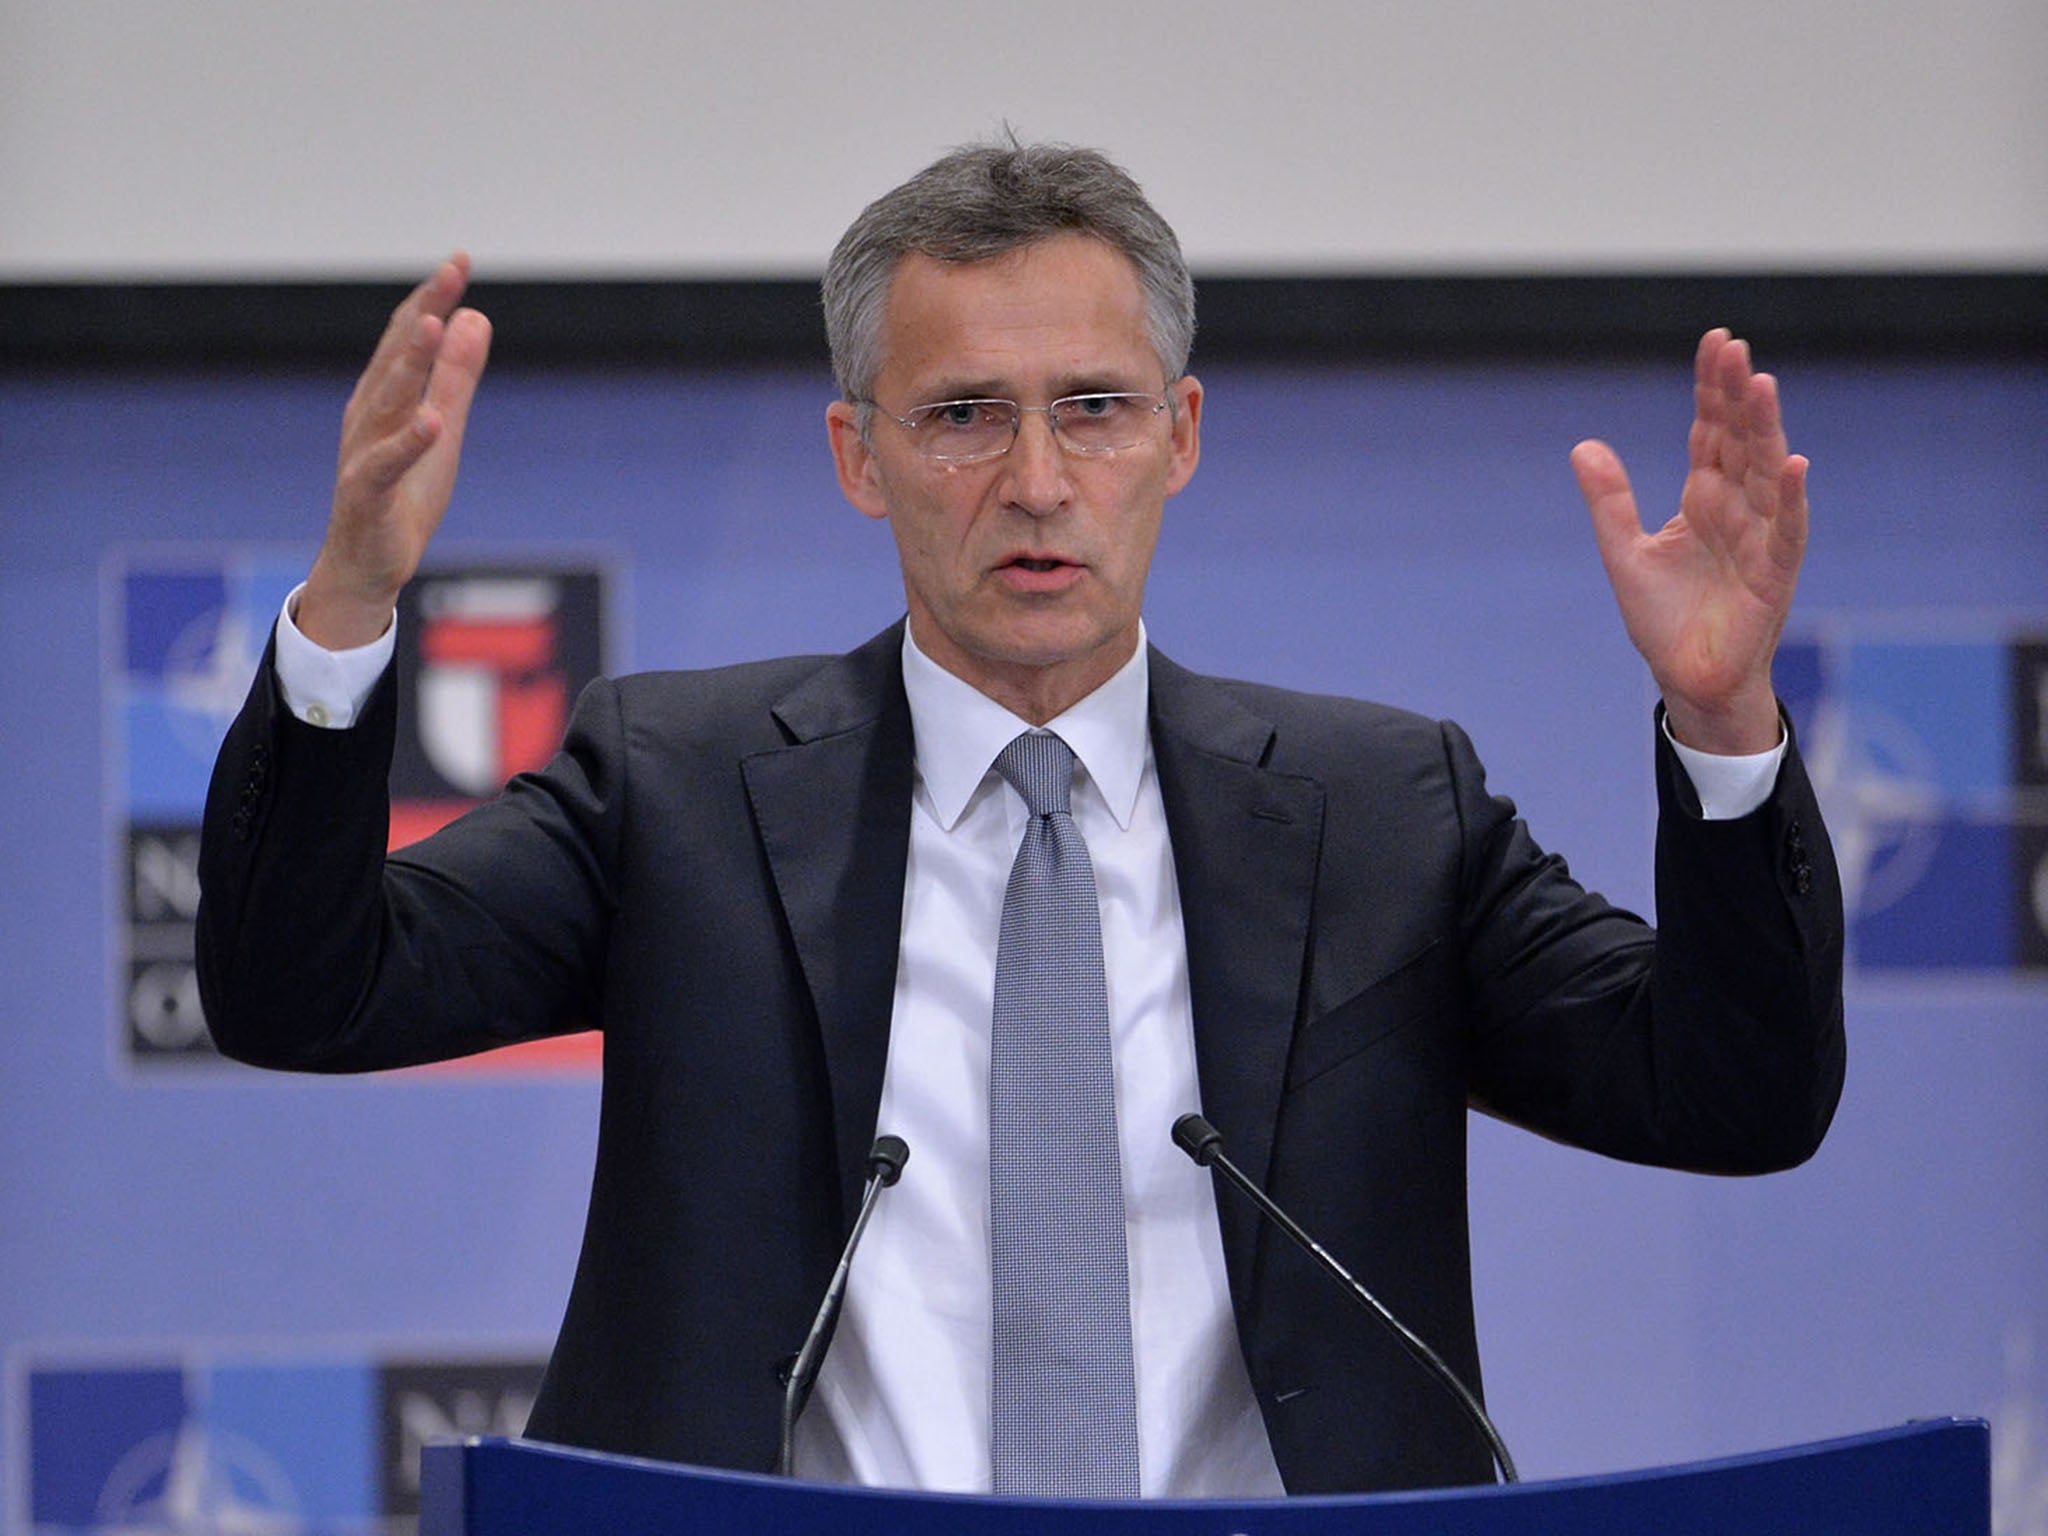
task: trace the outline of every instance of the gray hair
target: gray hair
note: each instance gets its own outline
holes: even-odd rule
[[[1174,233],[1127,172],[1097,151],[1060,144],[1024,145],[1010,141],[959,147],[867,206],[841,238],[829,259],[821,290],[834,376],[845,400],[864,403],[882,365],[882,328],[889,287],[902,256],[914,251],[948,263],[988,260],[1062,233],[1083,233],[1102,240],[1133,261],[1145,296],[1147,333],[1169,382],[1184,374],[1195,328],[1193,284]]]

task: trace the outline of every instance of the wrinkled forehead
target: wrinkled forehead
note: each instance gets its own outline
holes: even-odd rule
[[[879,378],[912,387],[975,386],[970,392],[1009,393],[1054,385],[1159,388],[1162,368],[1149,333],[1144,291],[1136,266],[1123,252],[1090,235],[1062,234],[976,261],[951,261],[912,251],[900,259],[891,279],[882,319]]]

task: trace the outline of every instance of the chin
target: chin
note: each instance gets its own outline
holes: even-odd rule
[[[1014,666],[1052,668],[1087,660],[1115,642],[1116,633],[1078,632],[1070,625],[1039,630],[1014,631],[992,638],[992,644],[982,653],[990,659]]]

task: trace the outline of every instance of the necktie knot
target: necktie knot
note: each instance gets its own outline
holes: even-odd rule
[[[1019,793],[1034,817],[1068,812],[1075,753],[1058,735],[1041,731],[1028,731],[1014,738],[997,757],[994,765],[1001,776]]]

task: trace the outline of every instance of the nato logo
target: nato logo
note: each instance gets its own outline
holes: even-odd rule
[[[205,1360],[173,1357],[80,1365],[36,1363],[25,1374],[25,1529],[132,1536],[136,1533],[263,1533],[267,1536],[339,1536],[406,1529],[418,1511],[418,1457],[424,1442],[450,1436],[519,1434],[525,1424],[543,1368],[538,1360],[280,1361]]]
[[[134,1066],[216,1062],[200,1007],[193,956],[200,823],[215,755],[255,676],[283,602],[310,565],[311,551],[180,550],[163,547],[117,553],[109,563],[110,653],[105,682],[117,880],[114,945],[120,1057]],[[559,745],[575,694],[605,669],[605,573],[585,566],[493,563],[425,570],[401,595],[397,668],[402,721],[392,769],[392,847],[418,839],[499,789],[511,774],[543,766]],[[547,1069],[595,1065],[592,1043],[574,1040],[514,1051],[519,1063]]]
[[[1794,720],[1841,865],[1849,923],[1849,963],[1865,977],[2048,972],[2048,625],[2002,635],[1928,638],[1842,633],[1780,646],[1775,684]]]
[[[116,1016],[125,1060],[147,1064],[211,1058],[193,967],[193,922],[198,905],[197,846],[204,797],[219,744],[246,696],[283,599],[302,577],[310,556],[151,551],[115,557],[106,586],[118,643],[109,658],[107,739],[118,802],[112,811],[121,897],[115,911]]]

